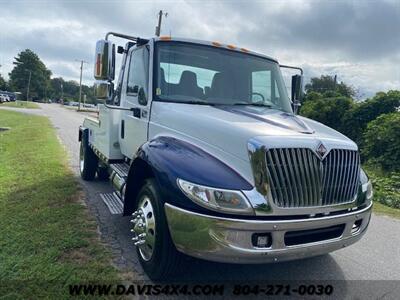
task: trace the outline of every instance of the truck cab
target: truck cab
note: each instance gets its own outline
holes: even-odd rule
[[[131,216],[132,241],[136,245],[140,263],[151,279],[165,278],[176,272],[185,255],[218,262],[241,263],[261,263],[285,261],[323,254],[345,247],[359,240],[368,228],[372,204],[372,189],[370,181],[361,167],[357,145],[342,134],[317,122],[297,115],[297,109],[302,98],[302,69],[280,65],[276,59],[236,46],[213,42],[166,37],[145,39],[116,33],[109,33],[96,44],[95,64],[96,94],[100,101],[98,118],[87,118],[79,130],[81,174],[84,180],[109,179],[115,189],[114,193],[101,196],[112,213]],[[123,56],[118,78],[114,85],[116,46],[108,39],[112,36],[128,39],[125,47],[118,47],[118,53]],[[290,98],[281,73],[281,68],[290,68],[300,71],[301,75],[293,75]]]

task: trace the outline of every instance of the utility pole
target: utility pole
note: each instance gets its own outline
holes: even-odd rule
[[[85,63],[89,63],[83,60],[77,60],[75,61],[80,61],[81,65],[80,66],[80,81],[79,96],[79,100],[78,111],[79,111],[81,107],[81,103],[82,89],[82,78],[83,64]]]
[[[62,81],[60,85],[61,89],[61,100],[62,104],[64,104],[63,97],[63,85]]]
[[[32,71],[27,69],[25,71],[29,72],[29,76],[27,90],[27,92],[26,101],[28,105],[29,93],[30,87],[31,75]]]
[[[163,15],[166,17],[168,16],[168,12],[164,13],[163,12],[161,9],[158,14],[158,26],[156,26],[156,29],[155,34],[158,38],[160,36],[161,30],[162,19]]]

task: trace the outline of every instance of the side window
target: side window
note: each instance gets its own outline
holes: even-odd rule
[[[262,70],[264,71],[260,71],[252,72],[252,93],[251,97],[253,102],[262,101],[271,101],[271,86],[272,88],[271,79],[271,71],[269,70]]]
[[[146,97],[147,97],[148,83],[148,51],[144,46],[142,48],[132,51],[129,65],[129,69],[127,81],[127,95],[137,96],[140,88],[143,88]]]

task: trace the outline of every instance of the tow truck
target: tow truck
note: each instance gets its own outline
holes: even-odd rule
[[[94,73],[96,97],[100,100],[98,117],[87,117],[79,129],[81,175],[84,180],[109,179],[115,191],[101,196],[111,213],[130,217],[132,237],[141,265],[151,279],[160,280],[177,272],[187,256],[218,262],[246,264],[251,263],[258,264],[298,259],[325,254],[348,246],[356,242],[365,234],[370,220],[373,194],[371,183],[361,166],[357,145],[344,135],[322,124],[297,114],[303,95],[302,89],[303,75],[301,68],[282,65],[275,59],[238,46],[211,41],[166,37],[143,38],[110,32],[96,44]],[[295,73],[291,79],[291,97],[289,97],[281,72],[281,68],[291,68]],[[122,55],[120,71],[115,85],[116,53]],[[116,46],[110,37],[126,39],[126,46]]]

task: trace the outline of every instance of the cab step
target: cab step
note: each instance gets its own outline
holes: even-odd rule
[[[119,176],[123,178],[127,178],[129,171],[129,164],[125,163],[113,163],[115,164],[110,164],[110,166],[111,170],[117,173],[118,173]]]
[[[121,200],[115,192],[111,193],[104,193],[100,194],[100,196],[103,202],[105,203],[111,214],[122,214],[123,212],[123,204]]]

